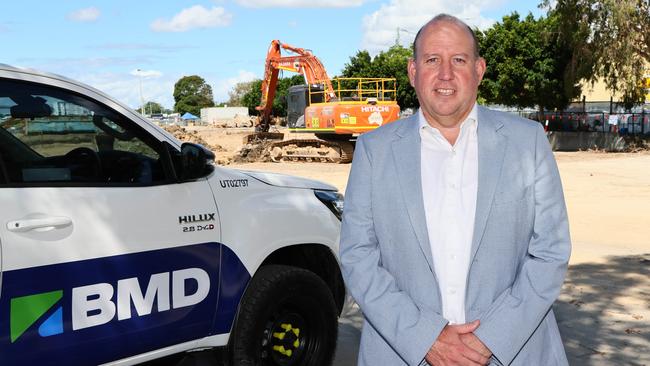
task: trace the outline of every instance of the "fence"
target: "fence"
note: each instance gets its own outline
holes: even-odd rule
[[[547,131],[571,131],[594,132],[602,132],[617,133],[621,135],[650,135],[650,114],[645,112],[639,113],[616,113],[594,112],[544,112],[542,119],[537,111],[530,113],[520,113],[523,117],[540,122],[544,125]]]

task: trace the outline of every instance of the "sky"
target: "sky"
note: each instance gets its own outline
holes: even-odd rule
[[[239,0],[180,0],[136,1],[116,0],[64,1],[23,0],[4,3],[0,16],[0,63],[55,73],[86,83],[135,108],[141,106],[141,100],[158,102],[167,108],[173,108],[173,86],[182,76],[199,75],[211,85],[216,103],[228,101],[228,93],[236,83],[262,78],[267,50],[273,38],[297,47],[309,49],[321,60],[330,76],[339,74],[351,57],[361,50],[366,50],[375,55],[398,42],[406,46],[410,44],[421,25],[438,13],[443,12],[458,16],[471,26],[486,29],[506,15],[516,11],[523,15],[531,12],[537,17],[545,13],[538,8],[539,0]]]

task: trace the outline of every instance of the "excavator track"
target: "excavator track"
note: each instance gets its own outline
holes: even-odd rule
[[[282,141],[274,142],[269,146],[271,159],[275,162],[286,161],[306,161],[338,163],[347,163],[351,162],[354,148],[352,142],[348,141],[328,141],[316,139],[293,139]]]

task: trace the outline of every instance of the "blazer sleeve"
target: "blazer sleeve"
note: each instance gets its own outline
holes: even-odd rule
[[[421,311],[409,295],[398,287],[392,274],[382,267],[380,250],[373,222],[372,195],[372,162],[370,154],[366,149],[364,135],[357,140],[352,166],[345,194],[345,202],[340,241],[340,257],[345,281],[349,291],[360,306],[366,319],[396,353],[410,365],[419,365],[447,322],[440,314]]]
[[[511,287],[499,295],[481,319],[481,324],[475,333],[492,352],[499,362],[506,365],[511,363],[514,358],[542,321],[559,295],[566,274],[571,248],[567,213],[558,169],[549,144],[541,125],[537,126],[535,144],[534,216],[533,232],[528,245],[527,256],[520,268]]]

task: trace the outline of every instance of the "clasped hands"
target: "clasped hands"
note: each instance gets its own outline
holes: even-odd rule
[[[452,365],[469,366],[487,365],[492,354],[490,351],[473,332],[478,328],[480,324],[479,319],[469,323],[454,325],[446,325],[428,352],[425,358],[428,364],[435,366],[448,366]]]

